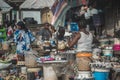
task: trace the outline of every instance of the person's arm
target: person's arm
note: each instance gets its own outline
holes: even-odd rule
[[[52,36],[52,32],[49,30],[48,30],[50,34],[50,39]]]
[[[78,41],[79,40],[81,35],[79,34],[81,33],[76,33],[74,38],[72,39],[73,40],[68,42],[68,46],[71,47],[75,45]]]
[[[40,31],[35,34],[37,35],[42,35],[44,31],[44,29],[40,29]]]
[[[17,43],[22,39],[22,34],[18,31],[20,30],[18,30],[14,32],[14,42]]]
[[[35,37],[29,29],[29,34],[28,34],[30,39],[30,43],[34,41],[35,39]]]

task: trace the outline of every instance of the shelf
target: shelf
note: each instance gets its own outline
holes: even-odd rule
[[[50,64],[55,63],[67,63],[69,61],[65,60],[60,60],[56,61],[47,61],[41,62],[43,61],[36,61],[41,64],[44,63],[48,64],[46,63],[52,63]]]
[[[74,50],[66,50],[68,51],[62,51],[64,52],[61,51],[57,53],[61,54],[76,54],[76,51]]]

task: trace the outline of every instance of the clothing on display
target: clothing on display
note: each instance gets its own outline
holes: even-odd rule
[[[93,22],[94,26],[100,26],[101,24],[100,15],[98,14],[94,14],[92,18],[93,18]]]

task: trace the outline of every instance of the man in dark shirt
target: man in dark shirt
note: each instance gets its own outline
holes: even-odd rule
[[[52,34],[50,30],[49,29],[50,24],[49,23],[45,23],[44,26],[44,28],[39,31],[38,34],[39,35],[43,36],[42,37],[43,42],[45,40],[49,40],[52,36]]]

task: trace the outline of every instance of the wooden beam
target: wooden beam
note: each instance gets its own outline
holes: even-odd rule
[[[16,2],[14,3],[24,2],[26,0],[6,0],[9,2]]]

